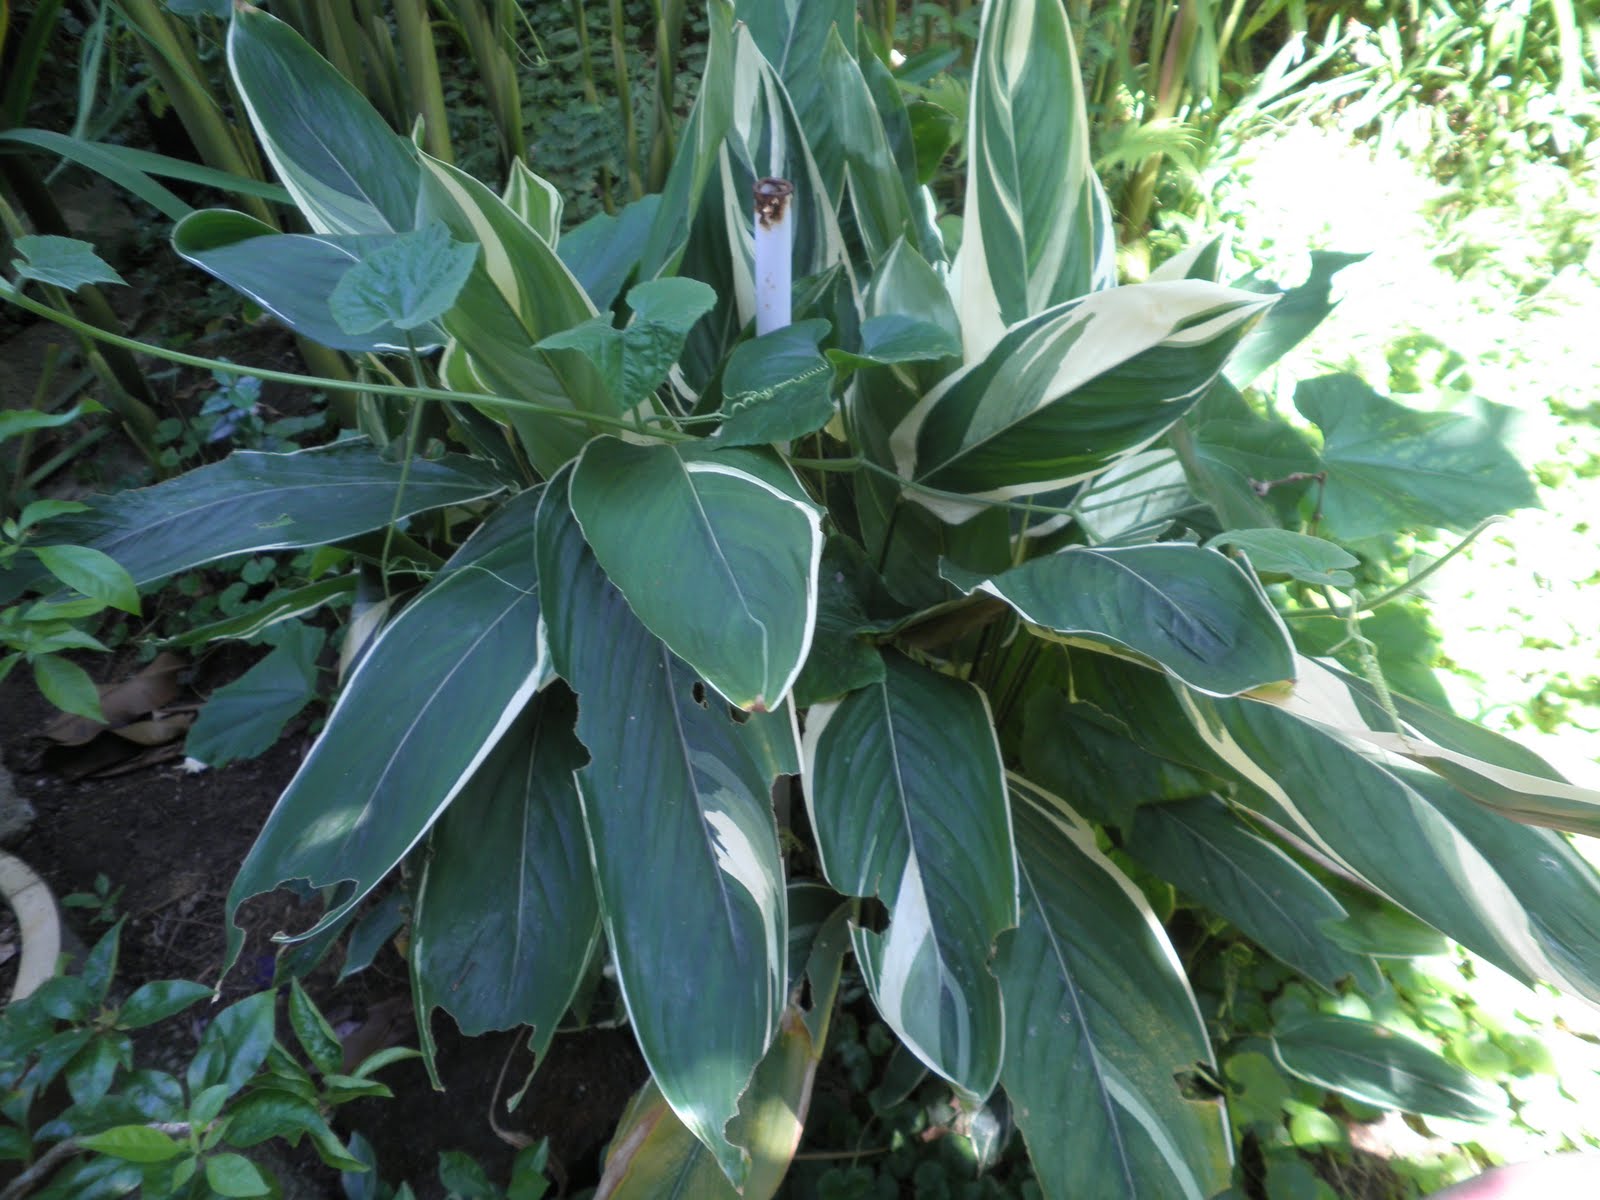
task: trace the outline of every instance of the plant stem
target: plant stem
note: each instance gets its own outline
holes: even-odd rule
[[[0,281],[0,298],[98,341],[189,366],[225,370],[236,374],[303,387],[316,387],[338,392],[409,397],[438,401],[462,402],[502,410],[535,413],[586,424],[638,432],[633,421],[605,414],[582,412],[561,406],[482,393],[456,392],[443,389],[403,386],[297,374],[192,355],[102,330],[73,316],[57,312]],[[645,435],[665,442],[687,441],[692,436],[665,429],[648,431]]]
[[[645,193],[638,163],[638,146],[626,44],[624,37],[625,15],[622,0],[610,0],[611,45],[614,70],[624,142],[625,169],[628,181],[630,199],[639,199]]]
[[[436,49],[429,20],[426,0],[396,0],[394,11],[401,54],[413,113],[422,115],[424,122],[424,140],[428,153],[445,162],[454,162]]]

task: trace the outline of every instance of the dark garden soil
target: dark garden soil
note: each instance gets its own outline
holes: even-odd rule
[[[224,950],[223,901],[234,874],[312,738],[301,720],[262,758],[190,775],[179,758],[114,775],[73,781],[65,776],[83,761],[35,736],[55,714],[19,671],[0,687],[0,747],[20,794],[38,811],[31,830],[11,846],[61,896],[92,891],[97,874],[107,877],[124,921],[118,985],[126,990],[153,979],[188,978],[216,984]],[[504,1066],[505,1092],[516,1091],[532,1063],[516,1034],[463,1039],[447,1016],[435,1016],[443,1092],[433,1090],[418,1060],[387,1067],[380,1076],[395,1092],[394,1100],[364,1100],[337,1110],[335,1124],[344,1133],[359,1131],[375,1146],[382,1175],[392,1183],[408,1178],[422,1200],[441,1195],[435,1173],[440,1150],[466,1150],[503,1182],[515,1149],[490,1126],[491,1103]],[[646,1070],[625,1030],[597,1030],[559,1036],[518,1110],[508,1115],[501,1105],[496,1123],[512,1139],[550,1138],[552,1159],[574,1188],[596,1180],[601,1149],[630,1094],[643,1082]],[[389,1044],[417,1044],[404,963],[392,945],[365,971],[336,986],[340,947],[305,982],[354,1055],[362,1056]],[[241,915],[249,937],[238,965],[222,984],[224,1004],[271,983],[275,932],[304,930],[320,915],[320,905],[280,892],[248,904]],[[138,1049],[139,1065],[182,1071],[208,1016],[199,1006],[178,1020],[155,1028]],[[288,1195],[337,1200],[342,1194],[336,1176],[308,1154],[290,1154],[278,1166],[298,1183]],[[88,908],[64,908],[69,937],[90,945],[107,929]],[[85,661],[98,680],[110,660]]]

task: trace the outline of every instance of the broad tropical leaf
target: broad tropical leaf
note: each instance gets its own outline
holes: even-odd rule
[[[1295,658],[1286,629],[1255,579],[1224,555],[1184,543],[1166,543],[1122,548],[1073,547],[1034,559],[990,579],[945,564],[941,573],[968,594],[979,590],[1005,600],[1029,623],[1068,642],[1104,646],[1154,662],[1188,685],[1213,695],[1234,695],[1293,677]]]
[[[1334,310],[1338,303],[1332,297],[1332,277],[1341,270],[1364,260],[1368,254],[1311,250],[1310,267],[1306,281],[1281,293],[1282,297],[1260,324],[1247,335],[1226,368],[1226,376],[1235,387],[1245,388],[1301,341]],[[1239,283],[1256,291],[1260,286],[1252,278]]]
[[[844,157],[828,135],[832,130],[827,76],[819,69],[833,28],[853,41],[856,22],[856,5],[849,0],[738,0],[734,14],[748,27],[758,49],[779,76],[792,101],[799,123],[818,158],[818,168],[832,202],[837,206],[844,181]]]
[[[1344,977],[1354,977],[1363,988],[1378,989],[1382,983],[1369,959],[1344,950],[1321,931],[1324,924],[1346,920],[1347,912],[1335,897],[1287,854],[1246,827],[1216,797],[1200,797],[1173,803],[1141,805],[1125,847],[1135,858],[1195,900],[1234,923],[1266,951],[1331,991]]]
[[[1330,535],[1352,541],[1421,526],[1464,530],[1485,517],[1538,503],[1525,469],[1496,436],[1491,407],[1483,405],[1481,415],[1418,412],[1380,395],[1355,376],[1335,375],[1301,382],[1295,390],[1295,407],[1323,430],[1322,469],[1327,473],[1320,508]]]
[[[1594,1000],[1600,997],[1600,878],[1558,835],[1498,818],[1470,801],[1437,776],[1265,702],[1209,700],[1181,691],[1177,698],[1216,764],[1204,768],[1230,774],[1242,784],[1237,797],[1310,853],[1363,880],[1423,920],[1519,978],[1543,980]],[[1151,728],[1154,737],[1165,738],[1165,728]]]
[[[951,520],[965,520],[981,506],[926,491],[959,492],[976,501],[1038,495],[1090,477],[1149,444],[1184,414],[1208,387],[1245,326],[1271,299],[1200,281],[1179,281],[1119,287],[1061,304],[1011,327],[985,354],[926,394],[895,429],[891,441],[897,473],[921,486],[908,489],[907,497]]]
[[[796,439],[824,428],[836,413],[831,393],[833,372],[818,347],[830,328],[827,321],[813,319],[796,322],[736,346],[723,368],[723,422],[714,436],[716,444],[732,446],[764,445]]]
[[[341,278],[371,249],[393,242],[397,234],[335,235],[283,234],[244,213],[210,209],[193,213],[173,228],[172,244],[179,255],[246,296],[297,333],[335,349],[357,352],[403,352],[407,346],[406,333],[386,323],[359,335],[348,334],[333,317],[328,301]],[[411,334],[419,349],[428,349],[443,341],[443,332],[424,326]]]
[[[742,1194],[745,1200],[765,1200],[776,1192],[786,1174],[801,1137],[817,1066],[821,1061],[848,940],[845,908],[840,904],[818,933],[808,954],[790,968],[795,980],[808,976],[809,1011],[792,1002],[786,1006],[774,1044],[757,1067],[735,1120],[734,1141],[749,1145],[752,1155],[751,1172]],[[678,1120],[654,1083],[648,1081],[627,1108],[613,1137],[595,1200],[652,1200],[667,1195],[709,1200],[732,1200],[737,1194],[702,1144]],[[791,925],[791,952],[796,933]]]
[[[862,70],[840,34],[854,34],[853,22],[830,31],[818,63],[807,71],[815,76],[832,118],[826,143],[842,151],[842,166],[846,193],[868,260],[876,265],[902,236],[913,233],[911,204],[890,143]]]
[[[231,922],[241,902],[290,879],[308,879],[315,886],[346,885],[315,928],[298,937],[309,937],[356,905],[422,837],[471,778],[549,673],[539,628],[539,603],[531,521],[540,493],[532,490],[505,505],[470,538],[421,594],[380,634],[349,679],[322,733],[280,799],[242,866],[228,896],[230,961],[240,948],[244,934]]]
[[[569,470],[550,483],[536,523],[540,577],[553,581],[544,613],[553,663],[579,696],[578,735],[591,756],[577,779],[605,929],[637,1042],[663,1095],[736,1187],[744,1182],[751,1161],[747,1148],[729,1141],[729,1128],[753,1071],[775,1035],[786,998],[787,913],[770,789],[776,770],[771,746],[781,738],[794,742],[793,711],[754,715],[741,722],[701,686],[694,673],[643,626],[590,552],[567,500]],[[715,1014],[714,1019],[684,1020],[685,1011]]]
[[[230,69],[248,115],[270,162],[316,234],[372,234],[404,232],[415,227],[420,170],[412,143],[393,132],[357,89],[288,25],[254,6],[240,6],[234,14],[226,44]]]
[[[1343,1016],[1320,1014],[1303,1016],[1272,1031],[1272,1050],[1280,1066],[1291,1075],[1382,1109],[1474,1121],[1488,1121],[1503,1115],[1507,1105],[1504,1092],[1416,1041],[1371,1022]]]
[[[641,446],[603,437],[587,446],[572,477],[572,508],[599,563],[645,625],[730,702],[743,709],[770,710],[780,706],[806,658],[816,619],[818,566],[822,547],[820,516],[782,461],[755,450],[706,450],[692,444]]]
[[[1060,801],[1016,776],[1009,777],[1022,887],[1021,924],[1002,938],[995,966],[1005,998],[1006,1053],[1001,1077],[1045,1195],[1055,1200],[1089,1197],[1134,1200],[1187,1200],[1216,1194],[1228,1181],[1232,1149],[1220,1103],[1185,1096],[1178,1077],[1213,1061],[1204,1026],[1176,955],[1142,893],[1096,849],[1093,829]]]
[[[1115,284],[1115,236],[1109,204],[1092,165],[1082,84],[1066,12],[1060,0],[993,0],[985,6],[975,59],[967,140],[968,176],[962,238],[950,282],[961,314],[966,361],[973,364],[986,357],[1008,328],[1055,306]]]
[[[524,1025],[531,1027],[535,1056],[541,1060],[579,984],[600,933],[599,911],[574,775],[587,758],[574,733],[576,707],[570,692],[556,684],[532,700],[434,828],[416,898],[411,931],[412,972],[421,1033],[427,1046],[432,1009],[445,1008],[469,1036]]]
[[[987,704],[978,690],[892,654],[885,656],[885,679],[833,703],[815,705],[808,714],[804,743],[806,799],[825,876],[843,894],[879,898],[890,912],[886,931],[852,927],[852,937],[864,977],[885,1020],[924,1063],[970,1095],[985,1098],[996,1083],[1005,1037],[999,988],[987,965],[994,939],[1017,922],[1016,864],[999,750]]]
[[[232,555],[319,545],[350,538],[422,511],[485,499],[504,490],[504,484],[478,461],[458,456],[414,461],[406,478],[401,463],[388,461],[368,441],[350,440],[287,454],[239,450],[221,462],[201,467],[171,481],[98,499],[89,511],[59,518],[48,525],[50,543],[88,545],[113,557],[140,585]]]

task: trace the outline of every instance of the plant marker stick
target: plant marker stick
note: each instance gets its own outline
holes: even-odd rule
[[[756,307],[756,332],[758,337],[791,324],[791,298],[793,238],[792,204],[793,186],[788,180],[764,177],[754,185],[754,264]]]

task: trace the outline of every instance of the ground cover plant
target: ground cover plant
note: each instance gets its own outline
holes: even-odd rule
[[[1201,243],[1141,284],[1116,287],[1110,212],[1092,169],[1073,47],[1060,5],[1004,0],[986,6],[974,67],[961,230],[933,222],[911,114],[848,6],[712,6],[705,77],[662,193],[561,237],[560,194],[520,165],[499,194],[397,135],[288,27],[248,7],[233,16],[228,61],[258,139],[313,233],[283,235],[244,214],[206,210],[179,223],[175,248],[308,336],[414,380],[368,387],[364,435],[294,454],[247,452],[62,519],[57,535],[110,553],[143,585],[226,555],[351,543],[390,611],[236,881],[229,909],[290,879],[328,888],[328,915],[301,939],[325,943],[397,866],[411,898],[410,965],[424,1039],[436,1007],[469,1032],[527,1025],[537,1053],[610,974],[654,1078],[624,1116],[600,1190],[649,1196],[668,1178],[695,1194],[771,1194],[784,1176],[828,1034],[846,951],[904,1056],[952,1089],[955,1127],[981,1130],[1000,1086],[1045,1195],[1213,1195],[1230,1184],[1233,1144],[1212,1036],[1157,907],[1173,884],[1225,917],[1314,989],[1378,991],[1403,909],[1509,972],[1595,999],[1595,875],[1553,827],[1590,828],[1595,802],[1530,752],[1392,688],[1362,629],[1407,587],[1383,580],[1383,540],[1417,529],[1470,532],[1533,495],[1492,416],[1412,413],[1349,374],[1303,381],[1293,425],[1252,400],[1250,386],[1325,315],[1338,257],[1322,256],[1302,287],[1224,286],[1219,248]],[[1286,1005],[1243,1034],[1286,1073],[1369,1106],[1471,1120],[1502,1111],[1504,1093],[1366,1017]],[[789,208],[751,229],[751,187],[769,176],[794,185]],[[1355,670],[1306,657],[1294,639],[1323,652],[1347,641]],[[787,228],[793,259],[767,253]],[[320,600],[281,606],[290,623]]]

